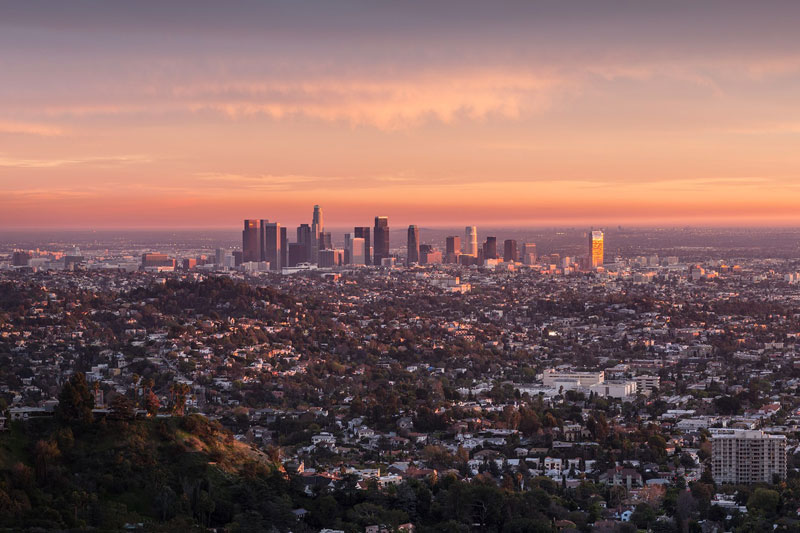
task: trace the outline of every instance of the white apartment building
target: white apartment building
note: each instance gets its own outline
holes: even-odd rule
[[[617,381],[608,381],[590,386],[589,391],[605,398],[626,399],[630,399],[636,395],[637,391],[637,384],[635,381],[625,380],[621,380]]]
[[[604,382],[605,378],[604,371],[590,372],[560,371],[551,368],[543,371],[542,379],[543,383],[546,387],[556,388],[561,385],[565,384],[574,384],[574,388],[586,388]],[[569,388],[564,387],[566,391]]]
[[[712,475],[716,483],[748,484],[761,482],[772,483],[775,476],[785,480],[786,474],[786,436],[769,434],[759,430],[719,429],[712,429]]]

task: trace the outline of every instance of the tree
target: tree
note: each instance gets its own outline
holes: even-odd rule
[[[170,392],[173,399],[172,408],[172,413],[181,416],[184,414],[186,401],[190,388],[186,383],[173,383],[170,388]]]
[[[645,503],[640,503],[635,509],[631,516],[631,521],[640,529],[647,529],[649,524],[656,519],[656,514],[653,508],[649,505]]]
[[[152,390],[148,390],[144,396],[144,400],[143,404],[149,416],[154,416],[157,414],[160,407],[160,402],[158,397]]]
[[[780,500],[780,496],[778,492],[774,490],[762,488],[757,488],[751,495],[747,502],[747,506],[749,511],[767,516],[774,515],[777,511]]]
[[[60,451],[56,442],[51,441],[39,440],[36,444],[34,450],[35,462],[37,477],[43,481],[47,481],[49,472],[49,468],[53,461],[60,456]]]
[[[122,394],[118,394],[113,399],[111,403],[111,417],[117,420],[132,420],[134,417],[134,412],[133,405],[129,398]]]
[[[94,397],[90,390],[84,374],[79,372],[73,375],[65,384],[59,397],[58,415],[60,419],[70,424],[90,424],[93,418],[92,413],[94,406]]]

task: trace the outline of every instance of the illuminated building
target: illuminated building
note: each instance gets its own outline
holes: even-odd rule
[[[603,265],[604,259],[604,235],[602,231],[598,230],[593,230],[590,234],[589,250],[590,254],[590,259],[589,263],[592,270]]]
[[[446,246],[445,255],[447,263],[458,263],[458,257],[461,252],[461,240],[459,236],[448,236],[446,239]]]
[[[360,238],[364,239],[364,251],[365,259],[364,264],[368,265],[372,264],[371,251],[371,240],[370,235],[371,235],[369,227],[354,227],[354,234],[355,238]]]
[[[478,239],[476,226],[466,226],[465,231],[464,251],[462,252],[466,255],[474,257],[478,257]]]
[[[244,229],[242,233],[242,261],[247,262],[257,262],[261,260],[261,253],[259,229],[259,221],[254,219],[246,219],[244,222]]]

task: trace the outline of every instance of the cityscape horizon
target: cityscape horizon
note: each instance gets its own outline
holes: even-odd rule
[[[575,0],[564,1],[176,0],[32,0],[0,3],[0,532],[92,531],[224,533],[800,533],[800,2]]]

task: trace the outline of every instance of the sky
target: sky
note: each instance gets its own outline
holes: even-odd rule
[[[245,218],[264,218],[292,225],[310,221],[313,204],[322,204],[329,226],[368,225],[375,215],[388,215],[393,227],[412,223],[428,225],[800,225],[800,2],[741,2],[541,1],[535,2],[409,1],[53,2],[0,2],[0,226],[8,228],[193,227],[236,227]]]

